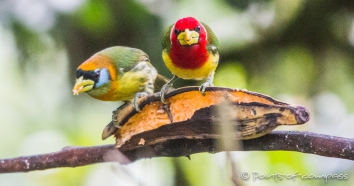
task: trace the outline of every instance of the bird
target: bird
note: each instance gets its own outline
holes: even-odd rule
[[[197,80],[207,80],[198,88],[204,96],[206,86],[213,86],[214,74],[219,62],[218,43],[218,39],[209,26],[204,23],[199,21],[193,17],[185,17],[178,20],[167,29],[163,36],[162,43],[162,58],[167,68],[172,72],[173,76],[162,88],[160,94],[162,103],[164,100],[164,96],[168,88],[172,87],[173,82],[179,78]]]
[[[95,54],[81,64],[76,71],[76,82],[72,90],[74,95],[78,95],[81,93],[85,92],[90,96],[96,99],[104,101],[121,101],[127,103],[132,102],[134,108],[138,111],[140,111],[137,100],[141,97],[150,94],[161,89],[161,88],[168,80],[164,77],[158,74],[157,71],[150,62],[148,55],[143,51],[139,49],[122,46],[113,46],[100,51]]]

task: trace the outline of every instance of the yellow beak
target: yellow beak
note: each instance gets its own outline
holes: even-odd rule
[[[178,39],[181,45],[190,45],[195,44],[199,42],[199,33],[193,30],[191,31],[188,29],[185,30],[185,31],[179,34],[177,39]]]
[[[191,33],[189,29],[186,29],[185,31],[185,35],[184,39],[189,46],[191,43]]]
[[[84,80],[82,75],[80,78],[76,79],[76,82],[73,88],[73,90],[72,90],[74,95],[79,95],[80,93],[88,91],[93,89],[94,85],[94,81],[90,80]]]

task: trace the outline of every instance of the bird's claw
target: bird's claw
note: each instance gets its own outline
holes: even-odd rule
[[[178,77],[174,75],[166,84],[162,86],[160,93],[161,102],[164,103],[165,103],[165,99],[164,97],[168,89],[172,87],[174,81],[175,82],[178,78]]]
[[[140,110],[138,102],[139,98],[144,97],[142,96],[146,96],[149,94],[146,92],[140,92],[136,93],[136,94],[133,100],[133,106],[137,112],[138,112],[142,111]]]
[[[163,85],[163,86],[160,92],[160,94],[161,102],[164,103],[165,103],[165,98],[164,97],[166,93],[169,86],[170,85],[167,84]]]
[[[201,92],[204,97],[205,95],[205,91],[206,87],[210,86],[214,86],[211,82],[207,81],[205,82],[199,87],[199,91]]]

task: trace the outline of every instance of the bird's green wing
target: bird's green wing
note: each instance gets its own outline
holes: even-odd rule
[[[148,65],[152,68],[154,68],[150,62],[147,54],[141,50],[139,49],[126,47],[118,46],[114,46],[116,47],[111,47],[103,50],[98,53],[109,57],[115,62],[116,69],[120,72],[120,76],[127,72],[131,70],[138,65],[139,62],[144,61],[149,62]],[[154,85],[154,92],[157,92],[161,90],[162,86],[168,82],[167,78],[163,76],[158,74],[155,80]]]
[[[207,39],[208,43],[206,47],[207,50],[210,51],[215,54],[216,53],[218,52],[219,43],[217,38],[216,36],[209,26],[204,23],[201,22],[201,23],[204,27],[206,29],[207,35]]]
[[[149,57],[146,53],[139,49],[127,47],[118,46],[112,47],[103,50],[99,53],[105,55],[111,58],[115,63],[116,68],[120,71],[125,72],[129,71],[135,67],[138,63],[145,60],[145,61],[149,61]]]
[[[171,44],[170,37],[171,30],[174,25],[173,23],[172,26],[171,24],[165,32],[163,36],[161,44],[162,44],[162,49],[165,50],[165,48],[168,54],[171,48]]]

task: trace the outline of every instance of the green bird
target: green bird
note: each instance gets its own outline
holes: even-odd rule
[[[136,110],[140,111],[137,101],[140,97],[147,95],[160,90],[163,85],[167,82],[166,78],[158,74],[156,69],[152,65],[147,54],[139,49],[120,46],[116,46],[107,48],[95,54],[80,65],[76,72],[76,82],[72,90],[74,95],[78,95],[83,92],[85,92],[93,98],[104,101],[115,101],[132,102]]]

